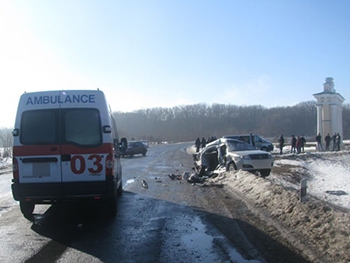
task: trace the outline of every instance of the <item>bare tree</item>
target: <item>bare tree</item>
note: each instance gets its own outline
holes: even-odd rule
[[[1,151],[1,156],[4,157],[11,157],[12,155],[12,147],[13,141],[12,130],[8,128],[1,128],[0,131],[0,145],[3,149],[2,153]]]
[[[293,106],[268,108],[259,105],[245,106],[214,104],[210,106],[206,104],[183,105],[170,108],[157,108],[145,109],[127,113],[117,112],[114,113],[119,129],[121,137],[140,139],[146,139],[159,142],[164,141],[193,141],[198,137],[206,137],[213,136],[220,137],[224,135],[234,134],[253,133],[259,134],[265,137],[277,139],[282,134],[288,135],[295,134],[301,134],[308,136],[314,136],[316,129],[316,122],[317,114],[315,101],[306,101]],[[350,106],[345,104],[343,112],[344,128],[344,138],[350,136],[348,130],[350,130]]]

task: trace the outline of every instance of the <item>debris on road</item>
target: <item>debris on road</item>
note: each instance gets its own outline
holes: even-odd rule
[[[148,184],[143,178],[142,183],[142,187],[144,188],[148,188]]]

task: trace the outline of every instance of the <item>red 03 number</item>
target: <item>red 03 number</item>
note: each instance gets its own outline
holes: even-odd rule
[[[86,169],[86,163],[84,157],[80,155],[76,155],[72,157],[71,160],[70,165],[71,163],[71,169],[74,174],[83,174]],[[92,161],[93,166],[88,168],[88,171],[91,173],[96,174],[101,173],[103,169],[102,160],[101,156],[99,155],[90,155],[88,158],[88,160]]]
[[[90,168],[88,168],[88,171],[91,173],[97,173],[95,174],[101,173],[103,169],[103,165],[101,164],[102,160],[101,156],[99,155],[90,155],[88,158],[88,159],[93,161],[93,164],[94,166]]]

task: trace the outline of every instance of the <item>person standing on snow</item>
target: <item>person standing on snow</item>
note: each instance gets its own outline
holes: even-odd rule
[[[200,147],[201,143],[200,139],[198,136],[196,140],[195,139],[196,152],[199,152]]]
[[[333,144],[333,149],[331,150],[335,151],[336,149],[336,139],[337,135],[335,132],[331,139]]]
[[[336,145],[337,149],[336,147],[337,151],[340,151],[340,147],[341,137],[339,133],[337,133],[336,140]]]
[[[280,154],[282,154],[284,145],[284,141],[285,143],[283,135],[281,135],[278,141],[280,150]]]
[[[296,144],[297,140],[294,135],[292,135],[291,142],[291,153],[294,153],[292,152],[296,153]]]
[[[329,151],[329,149],[331,138],[329,134],[329,132],[325,138],[325,150],[328,151]]]
[[[201,146],[203,149],[206,145],[206,139],[203,137],[202,136]]]
[[[302,140],[301,136],[298,136],[296,143],[297,153],[300,154],[301,152]]]
[[[302,134],[300,138],[301,140],[301,149],[304,154],[305,150],[304,148],[306,145],[306,140],[304,136]]]
[[[316,148],[317,151],[323,151],[322,142],[322,138],[320,132],[316,137],[315,139],[317,143]]]

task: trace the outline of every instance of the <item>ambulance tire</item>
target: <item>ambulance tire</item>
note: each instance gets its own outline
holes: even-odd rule
[[[116,193],[114,196],[107,201],[107,206],[108,212],[113,218],[117,213],[118,200],[118,196]]]
[[[117,190],[118,197],[119,196],[121,196],[123,192],[122,183],[121,181],[120,184]]]
[[[27,220],[32,220],[33,218],[33,213],[35,206],[35,204],[31,202],[20,201],[20,209],[25,218],[29,219]]]

